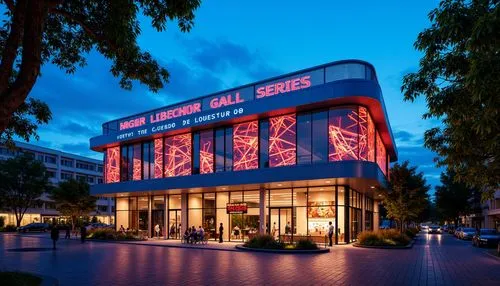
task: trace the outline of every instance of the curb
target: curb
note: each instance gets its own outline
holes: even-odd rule
[[[281,254],[319,254],[331,252],[329,248],[322,248],[315,250],[286,250],[266,249],[262,249],[248,248],[242,245],[236,245],[235,248],[243,251],[250,252],[270,253]]]
[[[195,247],[179,245],[162,245],[136,242],[118,241],[104,240],[88,239],[87,242],[92,242],[113,243],[117,244],[134,245],[146,246],[155,247],[176,248],[189,249],[206,250],[227,251],[238,252],[238,250],[237,249],[229,248],[219,248],[207,246],[208,247]]]
[[[375,246],[359,245],[358,243],[354,243],[353,246],[354,247],[362,248],[377,249],[410,249],[412,248],[414,244],[414,240],[412,240],[408,245],[404,246]]]

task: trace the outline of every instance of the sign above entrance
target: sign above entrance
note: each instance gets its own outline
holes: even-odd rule
[[[247,203],[242,202],[240,203],[227,203],[226,208],[227,214],[243,214],[247,213],[248,209]]]

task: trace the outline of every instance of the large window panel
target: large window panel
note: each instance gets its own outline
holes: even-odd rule
[[[120,181],[126,181],[129,179],[128,174],[128,146],[121,146],[120,153],[121,151],[120,162]]]
[[[363,107],[359,107],[359,160],[375,162],[375,128],[374,123],[367,108]]]
[[[117,147],[113,147],[106,149],[105,175],[106,183],[112,183],[119,182],[120,180],[120,148],[118,145]]]
[[[222,127],[221,129],[217,129],[215,132],[215,171],[218,172],[224,172],[225,170],[225,131]]]
[[[328,161],[328,111],[320,111],[312,114],[312,163],[324,163]]]
[[[359,122],[357,107],[344,107],[342,108],[336,108],[330,109],[329,114],[328,133],[329,131],[329,161],[358,160],[358,120]]]
[[[225,171],[232,171],[233,169],[233,128],[229,127],[225,129]]]
[[[310,164],[312,157],[312,118],[311,113],[306,113],[297,115],[297,164]]]
[[[269,121],[270,124],[269,129],[269,163],[270,167],[277,167],[282,166],[295,165],[296,161],[296,117],[294,113],[293,115],[288,115],[270,118]]]
[[[142,178],[142,172],[141,151],[141,145],[140,143],[138,144],[133,145],[133,180],[141,180]]]
[[[242,170],[247,170],[254,169],[258,168],[259,164],[258,155],[258,121],[250,121],[252,122],[243,123],[234,125],[233,132],[233,170],[237,171]]]
[[[154,140],[154,178],[162,178],[163,176],[163,138],[159,138]]]
[[[177,135],[170,137],[165,138],[165,177],[181,176],[190,175],[191,173],[191,134],[189,133],[187,134]]]
[[[378,166],[379,166],[384,174],[385,175],[387,170],[386,169],[386,164],[387,156],[385,147],[383,142],[381,139],[379,132],[377,130],[376,135],[376,147],[377,149],[376,158]]]
[[[213,130],[208,130],[200,132],[200,174],[214,173],[214,145]]]

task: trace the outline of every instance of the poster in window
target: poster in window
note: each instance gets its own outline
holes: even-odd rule
[[[309,202],[308,205],[308,217],[311,218],[335,218],[335,208],[334,206],[335,202],[333,201],[326,201],[322,202],[316,201],[318,202]]]

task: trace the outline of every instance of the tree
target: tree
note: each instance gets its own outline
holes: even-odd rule
[[[458,182],[455,179],[456,174],[451,170],[447,170],[446,172],[441,173],[441,177],[440,179],[441,185],[436,187],[436,205],[440,215],[444,220],[453,221],[457,226],[459,223],[459,217],[465,215],[478,212],[478,208],[480,197],[478,194],[480,194],[479,190],[469,188],[466,184]]]
[[[13,145],[12,136],[17,135],[26,140],[32,136],[36,137],[37,125],[49,122],[51,115],[48,105],[28,96],[40,73],[41,66],[49,62],[57,66],[70,74],[75,72],[76,68],[86,65],[86,56],[92,50],[96,50],[113,63],[110,72],[120,79],[121,88],[131,89],[134,80],[148,86],[151,91],[156,92],[168,82],[169,74],[148,52],[142,51],[137,42],[137,37],[141,34],[139,15],[150,19],[152,27],[158,31],[165,31],[168,20],[177,20],[181,32],[189,32],[194,23],[194,11],[200,6],[200,0],[172,1],[161,0],[157,1],[138,0],[134,1],[84,0],[75,1],[63,0],[0,0],[0,4],[5,4],[4,24],[0,29],[0,141],[6,141],[8,145]]]
[[[72,230],[74,230],[76,222],[79,218],[86,215],[90,212],[95,210],[96,206],[96,198],[90,195],[90,187],[86,181],[70,179],[70,180],[59,183],[59,186],[53,189],[50,194],[50,198],[55,201],[56,208],[62,215],[71,218]]]
[[[26,153],[4,161],[0,161],[0,198],[4,207],[15,214],[17,227],[20,226],[22,219],[28,208],[33,207],[35,202],[49,186],[48,177],[46,173],[46,169],[42,162],[34,159],[33,155]]]
[[[429,198],[427,193],[430,188],[427,184],[425,178],[423,177],[423,173],[416,173],[416,166],[410,167],[408,161],[404,161],[401,165],[397,163],[391,168],[390,177],[389,191],[385,192],[383,200],[384,206],[386,208],[388,217],[392,218],[398,222],[401,232],[403,229],[403,225],[407,223],[411,220],[418,219],[429,205]]]
[[[423,117],[427,119],[438,119],[441,126],[425,131],[425,146],[439,154],[438,166],[444,166],[456,173],[456,180],[465,183],[470,187],[482,190],[485,198],[491,197],[493,193],[500,185],[500,111],[500,28],[500,5],[498,0],[479,0],[475,1],[455,0],[445,0],[428,15],[432,25],[419,34],[414,47],[423,53],[418,72],[408,74],[404,76],[402,88],[405,100],[413,101],[420,96],[425,96],[429,111]]]

